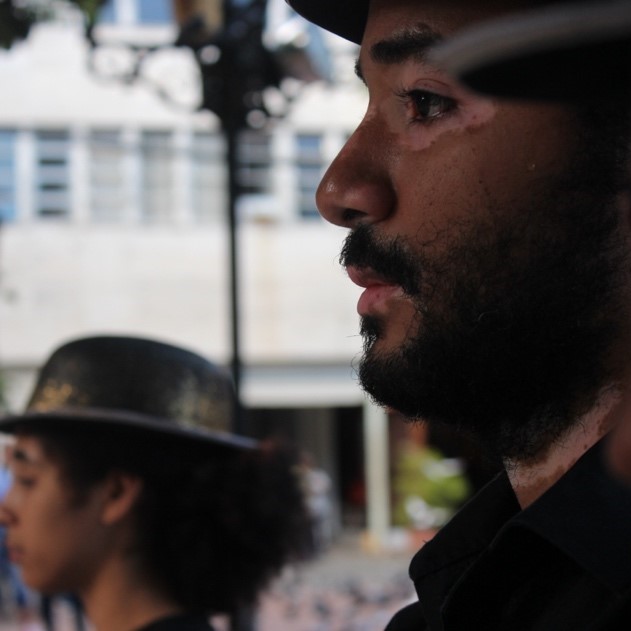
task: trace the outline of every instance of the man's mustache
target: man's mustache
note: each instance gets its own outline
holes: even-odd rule
[[[373,270],[387,282],[402,287],[405,293],[411,296],[419,295],[420,279],[420,272],[413,256],[407,249],[400,238],[390,239],[385,239],[377,237],[373,226],[369,224],[359,224],[345,239],[339,258],[340,264],[345,267],[369,268]]]

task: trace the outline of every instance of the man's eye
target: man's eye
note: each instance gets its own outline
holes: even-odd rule
[[[409,90],[400,95],[403,99],[407,106],[414,109],[410,118],[412,122],[423,123],[431,122],[433,120],[439,118],[448,113],[456,107],[456,103],[454,99],[423,90]]]

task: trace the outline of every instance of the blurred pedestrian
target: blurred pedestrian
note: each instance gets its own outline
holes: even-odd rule
[[[230,613],[253,604],[266,584],[302,547],[305,520],[303,502],[290,452],[228,433],[233,400],[230,381],[223,371],[195,353],[156,341],[123,337],[82,338],[59,347],[45,364],[25,413],[0,419],[0,430],[16,435],[10,463],[15,480],[2,507],[11,556],[21,567],[26,584],[44,593],[77,593],[96,631],[208,631],[211,614]]]
[[[327,472],[316,465],[313,455],[303,451],[300,470],[303,490],[311,526],[311,551],[312,555],[318,555],[325,551],[331,543],[333,535],[331,489],[331,479]]]

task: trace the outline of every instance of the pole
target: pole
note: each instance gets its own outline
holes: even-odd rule
[[[229,237],[229,311],[231,347],[231,368],[235,394],[232,429],[236,433],[244,433],[244,424],[242,398],[242,361],[241,357],[239,240],[237,206],[241,191],[238,175],[238,151],[239,137],[243,124],[240,118],[242,93],[239,83],[243,78],[238,69],[238,48],[241,43],[232,32],[235,28],[234,19],[233,0],[223,0],[224,42],[222,53],[224,57],[221,64],[221,121],[226,144],[228,202],[227,209],[227,218]]]
[[[227,34],[223,53],[226,57],[222,66],[222,123],[226,145],[228,196],[227,214],[229,234],[230,312],[232,354],[231,363],[235,394],[234,400],[233,431],[239,434],[245,432],[242,399],[242,370],[240,328],[240,299],[239,237],[237,208],[241,187],[238,176],[238,155],[239,135],[243,125],[240,116],[243,105],[240,101],[243,97],[240,82],[242,78],[237,61],[238,47],[242,43],[232,36],[230,29],[234,27],[234,16],[232,0],[224,0],[224,23]],[[230,631],[254,631],[256,626],[256,615],[254,607],[241,605],[230,616]]]
[[[229,238],[229,310],[231,349],[231,369],[234,386],[234,399],[233,432],[238,433],[243,433],[244,425],[241,386],[242,382],[242,362],[241,355],[239,295],[240,283],[237,205],[239,197],[238,168],[238,130],[231,126],[227,126],[224,130],[226,145],[228,197],[227,215]]]

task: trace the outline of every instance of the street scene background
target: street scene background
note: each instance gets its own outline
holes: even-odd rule
[[[415,597],[413,587],[407,573],[411,552],[408,548],[378,552],[367,549],[367,543],[358,535],[346,534],[316,559],[287,569],[266,591],[254,616],[254,631],[382,631],[392,615]],[[33,599],[30,610],[19,612],[12,607],[3,609],[0,619],[0,631],[46,631],[37,607],[37,599]],[[78,631],[75,614],[69,602],[59,598],[53,605],[54,631]],[[229,620],[218,618],[213,621],[218,631],[229,629]],[[86,630],[91,628],[84,622]]]

